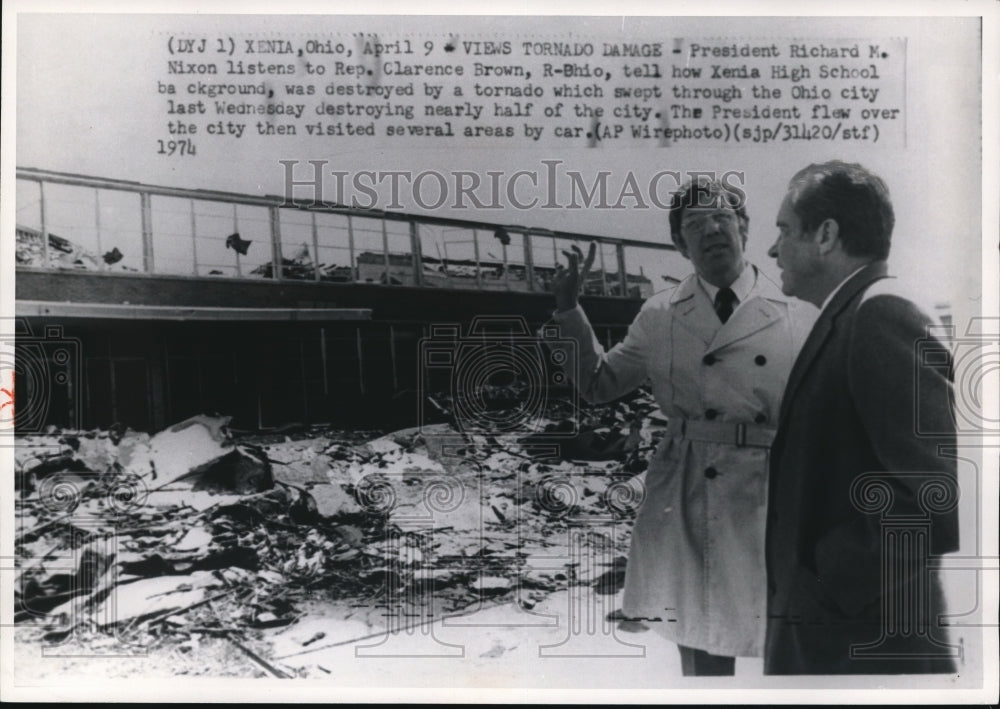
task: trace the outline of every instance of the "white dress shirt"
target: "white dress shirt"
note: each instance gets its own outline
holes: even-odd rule
[[[734,306],[733,312],[735,312],[748,298],[752,290],[756,283],[756,268],[745,262],[744,267],[734,282],[729,287],[736,296],[737,300]],[[716,302],[716,295],[720,288],[708,282],[698,274],[697,279],[713,304]]]

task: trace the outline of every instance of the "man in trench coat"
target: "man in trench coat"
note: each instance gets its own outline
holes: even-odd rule
[[[742,192],[703,178],[688,184],[673,196],[669,218],[672,237],[679,251],[693,263],[696,272],[676,287],[648,298],[621,343],[605,353],[576,298],[593,262],[594,245],[585,260],[579,249],[566,254],[569,262],[556,283],[557,310],[553,318],[563,336],[577,340],[578,362],[566,370],[586,400],[602,403],[621,397],[649,380],[656,401],[669,421],[667,434],[653,455],[646,474],[646,496],[635,521],[626,573],[623,611],[627,616],[661,620],[653,625],[679,646],[685,675],[733,675],[736,656],[760,656],[765,626],[764,534],[768,453],[787,377],[796,354],[814,319],[815,309],[790,302],[768,278],[743,258],[748,222]]]
[[[952,410],[951,361],[948,349],[929,334],[930,318],[902,294],[885,266],[895,217],[885,183],[860,166],[835,161],[802,169],[792,180],[778,216],[779,238],[770,251],[782,270],[783,292],[820,306],[822,311],[791,372],[771,456],[767,549],[769,590],[765,674],[848,674],[952,673],[959,648],[948,644],[939,616],[943,613],[942,591],[929,557],[956,550],[958,545],[955,425]]]

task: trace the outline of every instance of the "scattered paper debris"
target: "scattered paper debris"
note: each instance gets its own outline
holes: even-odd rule
[[[642,477],[635,474],[662,432],[648,394],[575,412],[576,444],[565,445],[541,434],[560,428],[564,410],[537,424],[536,435],[498,438],[463,432],[447,422],[392,432],[342,432],[298,425],[275,432],[233,434],[227,417],[196,416],[151,436],[119,428],[106,431],[60,431],[25,438],[14,453],[18,462],[16,623],[45,623],[54,641],[75,628],[127,628],[129,632],[175,636],[179,647],[196,648],[199,634],[229,638],[270,667],[269,659],[376,632],[394,603],[402,618],[423,612],[450,613],[482,605],[515,602],[528,609],[549,595],[575,584],[593,585],[599,593],[616,594],[623,583],[633,501],[642,499]],[[262,654],[235,637],[245,629],[277,632],[276,652]],[[309,618],[319,604],[338,604],[342,618]]]

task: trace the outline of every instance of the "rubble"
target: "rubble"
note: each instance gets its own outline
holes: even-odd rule
[[[15,257],[17,266],[41,267],[50,266],[68,269],[124,271],[134,272],[138,270],[119,263],[124,256],[117,247],[101,256],[95,254],[66,238],[48,232],[48,265],[45,260],[46,252],[41,231],[22,225],[16,225]]]
[[[536,453],[547,432],[557,431],[564,409],[538,424],[533,435],[500,437],[462,433],[450,423],[375,435],[301,427],[294,437],[270,434],[233,435],[226,417],[194,416],[152,436],[127,430],[58,432],[19,439],[16,622],[37,624],[51,641],[90,631],[112,632],[140,643],[149,638],[175,637],[180,644],[202,634],[231,638],[266,672],[267,656],[246,646],[244,634],[270,628],[296,629],[280,643],[290,652],[335,631],[306,619],[302,608],[350,608],[358,632],[377,633],[393,603],[405,613],[453,613],[476,605],[512,602],[529,609],[550,594],[576,584],[593,585],[599,593],[614,594],[621,587],[632,516],[643,498],[642,478],[628,469],[656,443],[656,415],[648,394],[614,404],[576,411],[577,436],[558,438],[560,455]]]
[[[233,444],[226,432],[230,419],[198,416],[179,423],[155,435],[148,443],[148,456],[152,469],[152,475],[160,485],[168,484],[222,458],[231,452]],[[130,454],[134,457],[142,456],[141,453],[134,451]]]

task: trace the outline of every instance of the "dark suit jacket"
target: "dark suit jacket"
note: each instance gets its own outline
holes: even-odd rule
[[[848,280],[821,314],[794,364],[783,400],[777,436],[771,451],[766,550],[769,582],[765,674],[864,674],[954,672],[955,648],[947,644],[937,616],[944,610],[937,575],[927,567],[928,557],[958,549],[957,495],[951,361],[947,348],[927,333],[932,321],[909,300],[889,293],[885,262],[873,262]]]

